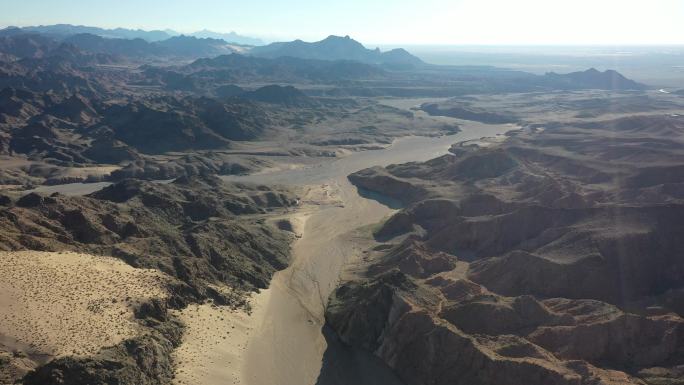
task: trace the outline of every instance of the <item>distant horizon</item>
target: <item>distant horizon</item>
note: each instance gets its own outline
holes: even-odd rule
[[[180,0],[53,0],[48,11],[43,0],[3,0],[6,9],[0,17],[0,25],[18,27],[61,24],[96,26],[109,29],[120,28],[164,31],[169,29],[185,34],[205,29],[220,33],[236,33],[270,42],[295,40],[318,41],[330,35],[349,35],[369,45],[498,46],[640,46],[663,46],[684,45],[684,2],[677,0],[653,0],[647,4],[637,0],[520,0],[514,1],[492,0],[381,0],[370,2],[351,0],[345,2],[292,0],[285,4],[276,0],[255,0],[247,3],[221,0],[196,0],[191,3]]]
[[[180,34],[188,34],[206,31],[225,34],[234,33],[247,36],[247,35],[234,30],[222,31],[206,28],[202,28],[195,30],[182,31],[177,29],[168,27],[166,28],[143,28],[120,26],[113,27],[89,24],[56,23],[50,24],[42,24],[20,25],[0,25],[0,29],[3,29],[15,27],[19,28],[42,27],[46,27],[60,25],[79,27],[89,27],[98,28],[106,30],[124,29],[134,31],[155,32],[153,31],[166,32],[172,32]]]
[[[684,54],[684,44],[525,44],[521,43],[497,44],[447,44],[396,43],[390,44],[366,42],[353,35],[341,35],[334,36],[347,36],[358,41],[368,49],[380,48],[383,52],[396,48],[402,48],[427,63],[438,65],[473,66],[493,66],[541,74],[549,72],[569,73],[594,68],[601,70],[614,69],[628,76],[646,83],[662,85],[673,84],[684,85],[679,58]],[[121,28],[128,30],[141,30],[145,32],[158,31],[178,33],[188,35],[206,30],[219,34],[236,33],[244,39],[260,39],[259,36],[249,35],[236,31],[224,32],[203,28],[191,32],[165,28],[149,29],[81,24],[56,23],[56,24],[31,25],[28,27],[63,25],[100,28],[110,30]],[[639,57],[646,57],[657,54],[666,65],[658,71],[641,71],[634,65],[639,62]],[[1,26],[0,28],[15,27],[26,27],[16,25]],[[273,41],[261,39],[264,45]],[[326,34],[317,41],[332,35]]]
[[[217,30],[209,28],[202,28],[195,30],[180,30],[172,27],[158,28],[143,28],[124,26],[107,26],[88,24],[58,23],[48,24],[29,24],[25,25],[11,24],[0,24],[0,29],[13,28],[45,27],[59,25],[68,25],[78,27],[90,27],[108,30],[122,29],[134,31],[174,33],[181,35],[189,35],[201,32],[209,32],[221,34],[236,34],[241,36],[263,40],[265,44],[280,42],[287,42],[295,40],[301,40],[307,42],[317,42],[331,36],[347,36],[361,43],[368,48],[380,47],[382,49],[389,49],[405,47],[436,48],[486,48],[490,47],[531,48],[615,48],[684,47],[684,42],[680,43],[558,43],[554,44],[548,43],[449,43],[411,43],[393,42],[389,43],[367,42],[361,40],[350,34],[328,34],[316,40],[293,37],[289,40],[273,40],[257,35],[245,33],[235,30]]]

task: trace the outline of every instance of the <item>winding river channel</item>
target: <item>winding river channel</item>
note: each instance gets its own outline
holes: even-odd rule
[[[326,185],[340,204],[322,205],[308,215],[302,230],[302,236],[293,245],[293,258],[289,267],[275,274],[268,290],[263,290],[257,297],[255,333],[248,342],[242,379],[249,385],[293,384],[348,384],[399,383],[378,363],[374,363],[372,357],[363,357],[363,353],[350,351],[340,346],[329,346],[332,341],[324,335],[324,313],[327,299],[337,285],[345,264],[364,251],[354,238],[354,230],[377,223],[392,213],[392,209],[376,201],[362,197],[348,180],[347,175],[365,168],[414,161],[425,161],[447,153],[448,148],[454,143],[499,135],[515,128],[508,125],[488,125],[474,122],[458,121],[462,131],[454,135],[438,137],[406,137],[398,139],[387,149],[360,152],[312,167],[227,179],[263,183],[303,186]]]
[[[399,383],[388,370],[370,354],[351,350],[338,343],[324,327],[324,313],[327,299],[337,285],[346,264],[363,253],[363,243],[358,241],[357,229],[377,223],[392,214],[393,210],[375,200],[364,198],[347,179],[348,175],[364,168],[414,161],[425,161],[445,154],[453,143],[500,135],[517,127],[509,125],[491,125],[448,118],[442,118],[450,123],[459,124],[461,132],[450,136],[434,137],[409,136],[398,139],[386,149],[358,152],[333,160],[326,159],[317,164],[303,168],[244,176],[226,176],[224,180],[318,188],[325,186],[327,195],[334,198],[334,204],[329,202],[311,206],[301,217],[301,236],[293,245],[293,255],[289,267],[275,274],[269,288],[258,293],[254,299],[253,329],[243,353],[241,373],[235,376],[248,385],[309,385]],[[108,183],[76,184],[41,187],[35,190],[47,193],[58,192],[73,195],[86,194],[103,188]]]

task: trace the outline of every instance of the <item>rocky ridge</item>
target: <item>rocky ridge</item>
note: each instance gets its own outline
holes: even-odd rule
[[[9,199],[0,210],[0,225],[3,229],[0,244],[2,250],[80,251],[98,255],[110,255],[122,259],[132,266],[157,269],[178,279],[180,284],[173,288],[172,303],[180,307],[189,301],[199,301],[210,298],[222,303],[234,301],[213,289],[212,285],[225,284],[240,290],[252,290],[266,287],[273,273],[287,265],[291,235],[265,222],[265,214],[274,210],[285,210],[296,205],[296,199],[290,192],[262,186],[238,185],[228,184],[215,177],[198,176],[178,179],[170,183],[158,183],[127,179],[84,197],[56,195],[47,196],[31,193],[15,200]]]
[[[345,343],[373,351],[408,384],[673,384],[681,382],[679,367],[684,359],[682,298],[683,268],[680,257],[682,228],[684,174],[678,171],[684,145],[672,133],[684,128],[681,117],[641,116],[600,122],[583,127],[565,125],[540,131],[529,129],[509,134],[510,138],[501,144],[456,144],[450,154],[424,163],[414,163],[364,170],[349,177],[358,186],[402,201],[407,206],[378,229],[375,236],[390,245],[370,252],[362,277],[342,284],[331,299],[325,318]]]

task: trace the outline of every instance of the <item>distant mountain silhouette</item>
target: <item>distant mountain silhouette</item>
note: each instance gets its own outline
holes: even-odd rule
[[[78,34],[66,38],[63,42],[74,46],[81,50],[94,53],[114,55],[135,59],[154,57],[183,57],[190,58],[213,57],[234,52],[230,45],[223,40],[211,39],[204,39],[188,36],[177,36],[158,42],[149,42],[139,38],[135,39],[128,39],[106,38],[91,34]],[[16,35],[5,37],[0,37],[0,44],[5,40],[16,39],[27,35]],[[41,37],[41,35],[28,35],[33,36]],[[28,49],[32,45],[26,45]]]
[[[64,41],[75,46],[80,49],[96,53],[103,53],[131,57],[144,57],[164,55],[165,49],[139,38],[135,39],[120,39],[104,38],[97,35],[86,33],[69,36]]]
[[[402,48],[384,52],[365,48],[361,43],[349,37],[330,36],[322,41],[310,43],[298,40],[292,42],[274,43],[264,46],[257,46],[250,49],[243,46],[262,43],[257,39],[251,39],[234,33],[224,34],[203,30],[190,35],[174,35],[175,31],[153,31],[131,30],[121,28],[113,29],[61,24],[57,25],[19,28],[11,27],[0,30],[0,38],[32,35],[36,39],[52,39],[55,43],[66,42],[89,52],[123,56],[136,59],[159,56],[189,57],[193,58],[210,57],[245,51],[254,56],[266,58],[292,57],[296,58],[334,61],[341,60],[380,65],[395,69],[410,69],[425,63]],[[40,51],[30,55],[24,50],[31,50],[36,44],[28,40],[15,48],[23,50],[17,57],[40,57]],[[1,51],[7,53],[16,50],[6,45]]]
[[[153,44],[167,49],[176,56],[193,57],[211,57],[233,53],[234,49],[224,40],[209,38],[197,38],[197,37],[181,35],[170,38]]]
[[[63,40],[75,35],[88,34],[111,39],[142,39],[148,42],[159,42],[182,34],[171,29],[163,30],[157,30],[147,31],[139,29],[128,29],[124,28],[108,29],[96,27],[65,24],[55,24],[57,25],[18,27],[10,27],[0,30],[0,36],[24,33],[34,33],[48,36],[58,40]],[[238,34],[236,32],[224,33],[219,33],[204,29],[187,35],[203,39],[207,38],[223,40],[229,43],[244,45],[264,45],[262,40]]]
[[[122,28],[110,29],[105,29],[97,27],[83,26],[78,26],[67,24],[56,24],[58,25],[36,26],[32,26],[19,28],[15,27],[8,27],[12,29],[18,29],[24,32],[33,32],[48,35],[52,35],[57,38],[65,38],[69,36],[80,34],[90,34],[108,38],[135,39],[139,38],[151,42],[164,40],[178,34],[174,31],[166,30],[168,31],[153,30],[155,31],[134,30]]]
[[[343,37],[337,36],[331,36],[321,41],[311,43],[300,40],[289,42],[281,42],[253,48],[249,53],[255,56],[271,58],[283,57],[287,56],[306,59],[329,60],[349,60],[372,64],[413,67],[423,64],[421,60],[402,49],[397,49],[382,53],[379,49],[372,50],[365,48],[362,44],[348,36]]]
[[[19,75],[34,71],[56,70],[64,73],[69,72],[71,67],[98,64],[106,64],[116,62],[115,58],[111,55],[82,50],[72,44],[56,41],[48,37],[33,33],[22,33],[13,35],[0,35],[0,82],[3,86],[23,84],[26,79]],[[19,83],[14,84],[14,80]]]
[[[384,78],[387,73],[378,67],[354,61],[344,60],[335,61],[325,60],[305,59],[290,57],[284,57],[272,59],[232,54],[219,56],[215,58],[200,59],[180,69],[185,74],[201,74],[202,78],[233,82],[257,81],[264,82],[337,81],[356,79]],[[161,69],[149,69],[153,72],[164,71]]]
[[[601,72],[594,68],[591,68],[585,71],[576,72],[565,74],[559,74],[552,72],[546,74],[545,77],[561,87],[565,84],[569,88],[581,88],[613,90],[644,90],[646,86],[625,77],[616,71],[612,70],[608,70]]]
[[[235,32],[225,33],[214,32],[209,30],[204,29],[190,34],[188,35],[200,38],[205,38],[220,39],[230,43],[234,43],[244,45],[250,45],[257,46],[265,44],[261,39],[240,35]]]

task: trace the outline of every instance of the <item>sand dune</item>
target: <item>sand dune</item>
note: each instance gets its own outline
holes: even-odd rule
[[[239,373],[243,360],[243,355],[241,351],[245,349],[250,333],[253,329],[254,318],[244,309],[232,309],[228,307],[218,307],[211,304],[193,304],[182,310],[174,313],[183,321],[186,327],[182,345],[174,353],[174,360],[177,366],[175,375],[174,384],[182,385],[203,384],[209,385],[220,384],[241,384]]]
[[[152,298],[166,296],[165,284],[166,278],[159,271],[136,269],[117,259],[70,252],[50,252],[21,251],[17,252],[0,252],[0,307],[0,350],[25,350],[28,355],[45,354],[51,356],[80,355],[93,354],[103,347],[114,345],[127,338],[135,336],[140,330],[139,324],[134,321],[132,307],[138,302]]]

